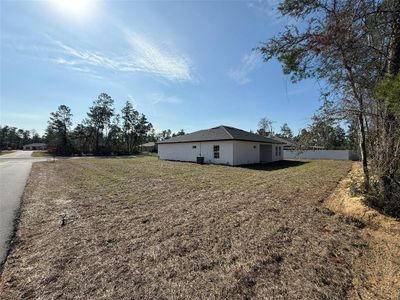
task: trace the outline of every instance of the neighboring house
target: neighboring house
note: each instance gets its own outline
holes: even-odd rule
[[[153,152],[157,152],[157,148],[158,148],[157,144],[154,142],[149,142],[141,145],[140,146],[143,152],[144,151]]]
[[[47,147],[45,143],[34,143],[32,144],[28,144],[23,146],[23,150],[47,150]]]
[[[262,163],[266,163],[281,160],[283,159],[283,143],[273,138],[264,137],[259,135],[228,126],[221,126],[213,128],[198,131],[188,134],[171,138],[158,143],[158,155],[160,159],[182,161],[211,163],[215,164],[240,165]]]
[[[294,150],[296,145],[294,141],[286,138],[281,137],[273,136],[274,139],[282,142],[283,144],[284,142],[283,149],[286,150]]]
[[[309,150],[323,150],[327,149],[323,146],[309,146],[309,148],[308,146]]]

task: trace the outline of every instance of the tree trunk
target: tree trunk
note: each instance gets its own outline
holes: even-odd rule
[[[125,132],[125,138],[126,146],[126,150],[128,153],[129,155],[130,153],[130,149],[129,136],[127,132]]]
[[[359,128],[359,145],[363,170],[364,188],[367,193],[370,189],[370,179],[368,167],[368,156],[366,142],[366,131],[364,121],[364,103],[362,95],[358,91],[355,82],[353,72],[351,66],[347,62],[345,58],[344,53],[343,55],[344,65],[348,73],[348,77],[349,81],[353,94],[353,95],[357,102],[359,107],[359,111],[357,117]]]
[[[342,62],[347,72],[348,77],[348,81],[350,85],[353,96],[357,102],[359,107],[359,112],[357,113],[357,117],[359,128],[359,145],[363,170],[364,188],[367,193],[370,189],[370,179],[368,167],[368,156],[366,142],[366,131],[364,121],[364,103],[363,96],[357,88],[355,77],[353,72],[352,65],[346,57],[345,50],[341,47]]]
[[[364,122],[362,113],[358,113],[359,133],[359,144],[361,156],[364,178],[364,190],[368,192],[370,188],[369,172],[368,167],[367,155],[366,142],[366,138]]]
[[[99,145],[99,130],[96,130],[96,136],[95,145],[95,149],[96,153],[98,153]]]

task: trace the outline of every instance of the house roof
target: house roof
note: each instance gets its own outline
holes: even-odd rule
[[[46,146],[46,144],[44,143],[33,143],[31,144],[23,145],[24,147],[27,146],[34,146],[32,147],[37,146]]]
[[[285,144],[271,137],[266,137],[249,132],[239,129],[233,127],[221,125],[217,127],[212,128],[198,131],[191,133],[179,136],[174,137],[157,143],[160,144],[185,143],[190,142],[219,141],[228,141],[232,140],[247,141],[274,144]]]
[[[273,136],[273,138],[279,141],[280,141],[286,145],[284,146],[295,146],[295,142],[292,140],[286,138],[275,136]]]
[[[148,142],[143,144],[139,145],[142,147],[153,147],[157,144],[154,142]]]

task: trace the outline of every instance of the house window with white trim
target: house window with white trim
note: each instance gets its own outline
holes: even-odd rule
[[[280,157],[282,154],[282,148],[283,147],[279,146],[279,151],[278,152]]]
[[[220,157],[220,146],[218,145],[214,145],[213,148],[213,155],[214,159],[219,159]]]
[[[275,156],[278,156],[278,153],[279,149],[278,148],[280,147],[276,146],[275,147]]]

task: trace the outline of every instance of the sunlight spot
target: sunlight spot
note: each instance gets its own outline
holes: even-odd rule
[[[75,17],[77,18],[81,18],[86,16],[90,14],[94,7],[93,8],[95,0],[51,0],[52,5],[61,13],[67,16]]]

